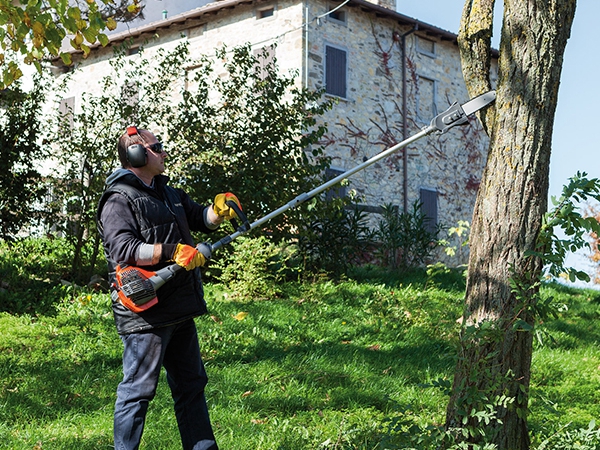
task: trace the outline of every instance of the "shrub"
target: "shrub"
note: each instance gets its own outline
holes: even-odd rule
[[[213,264],[221,272],[215,277],[226,286],[229,295],[236,297],[257,299],[275,297],[281,293],[277,283],[284,279],[288,270],[287,262],[293,255],[289,246],[282,244],[275,244],[264,236],[257,237],[241,237],[231,243],[232,252],[224,251],[217,256]]]
[[[347,272],[349,268],[364,261],[371,245],[372,235],[367,223],[365,211],[349,204],[349,199],[337,199],[326,202],[315,202],[309,211],[310,215],[304,226],[300,231],[299,248],[304,260],[304,267],[310,272],[316,272],[323,271],[336,276]]]
[[[65,239],[53,238],[26,238],[13,241],[0,241],[0,311],[6,311],[12,313],[36,313],[40,314],[54,311],[57,301],[62,297],[61,284],[71,284],[70,272],[72,257],[72,248]],[[104,258],[94,270],[98,273],[104,273],[106,268],[100,268],[100,264],[105,265]],[[89,249],[83,248],[81,253],[89,256]],[[85,263],[89,265],[89,258],[85,258]],[[90,281],[84,279],[84,284]]]
[[[376,253],[382,265],[397,269],[405,269],[417,267],[424,264],[430,259],[437,244],[437,239],[440,229],[438,225],[434,231],[428,231],[425,226],[426,218],[422,212],[420,202],[415,202],[410,211],[399,213],[397,207],[389,204],[383,206],[382,218],[378,224],[375,234],[378,244],[378,249]]]

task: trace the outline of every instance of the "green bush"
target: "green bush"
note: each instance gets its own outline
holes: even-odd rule
[[[231,243],[232,252],[224,251],[215,256],[214,265],[220,273],[216,275],[217,279],[226,286],[227,292],[231,298],[254,299],[260,299],[276,297],[280,294],[278,283],[285,279],[285,275],[289,272],[287,263],[294,254],[290,246],[283,244],[275,244],[264,236],[257,237],[242,237]]]
[[[376,253],[382,265],[396,269],[405,269],[417,267],[427,263],[437,245],[437,240],[440,229],[438,225],[434,231],[428,231],[425,226],[426,219],[421,210],[420,202],[415,202],[410,211],[399,213],[397,207],[389,204],[383,206],[382,218],[379,222],[374,235],[378,242],[378,249]]]
[[[364,262],[368,257],[371,244],[372,234],[368,226],[364,210],[349,204],[349,199],[336,199],[332,201],[319,201],[312,204],[305,225],[300,229],[299,244],[300,252],[304,260],[304,267],[310,273],[315,273],[321,271],[337,276],[345,273],[353,266]]]
[[[72,246],[67,243],[65,239],[55,238],[26,238],[13,241],[0,241],[0,311],[15,313],[48,313],[54,311],[58,300],[63,296],[62,286],[74,283],[71,273],[71,264],[73,256]],[[97,274],[105,275],[105,262],[103,258],[93,270]],[[89,267],[89,257],[90,251],[87,247],[82,249],[83,260]],[[83,284],[87,284],[91,280],[83,280]]]

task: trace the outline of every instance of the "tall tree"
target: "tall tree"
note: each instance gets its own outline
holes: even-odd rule
[[[537,249],[536,245],[547,203],[551,141],[563,56],[574,16],[576,0],[505,0],[498,66],[497,99],[495,105],[480,116],[491,138],[488,157],[474,211],[470,241],[470,255],[464,316],[459,355],[445,425],[450,432],[460,429],[469,433],[456,434],[457,440],[472,443],[493,443],[500,449],[529,449],[527,411],[532,351],[533,304],[536,297],[536,288],[516,289],[541,275],[542,260],[528,255]],[[491,89],[490,73],[492,22],[495,0],[467,0],[462,15],[459,42],[464,75],[470,95],[474,96]]]

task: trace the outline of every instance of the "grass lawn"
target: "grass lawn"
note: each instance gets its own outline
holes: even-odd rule
[[[211,314],[197,319],[200,343],[209,376],[207,398],[219,445],[222,449],[243,450],[361,449],[410,448],[402,439],[389,433],[388,421],[400,416],[424,427],[443,423],[447,397],[441,389],[424,386],[440,379],[451,380],[465,284],[458,274],[430,276],[421,273],[384,279],[365,276],[336,283],[329,281],[285,285],[281,297],[257,301],[232,299],[219,284],[205,286]],[[43,315],[0,313],[0,449],[112,449],[112,415],[116,388],[121,378],[120,341],[115,331],[107,294],[76,293],[66,288],[54,311]],[[600,292],[546,286],[543,291],[564,305],[559,317],[545,323],[533,355],[530,425],[533,444],[538,448],[600,448],[600,441],[589,447],[561,447],[565,434],[579,434],[593,419],[600,418]],[[150,407],[141,449],[180,449],[180,443],[164,373],[156,397]]]

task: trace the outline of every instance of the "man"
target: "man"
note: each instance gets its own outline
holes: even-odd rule
[[[114,417],[114,440],[116,450],[131,450],[139,447],[148,406],[155,394],[161,367],[165,367],[184,450],[210,450],[217,449],[204,394],[207,378],[200,352],[194,318],[206,313],[199,268],[207,259],[194,246],[191,231],[212,232],[226,219],[231,220],[236,213],[225,203],[229,200],[240,201],[231,193],[217,195],[214,206],[206,207],[193,202],[182,190],[167,186],[168,178],[164,174],[166,153],[154,134],[146,130],[129,127],[118,141],[118,154],[122,166],[107,178],[105,191],[98,206],[98,223],[108,264],[112,288],[112,307],[117,329],[123,343],[123,381],[118,385]],[[152,272],[174,262],[185,268],[157,291],[158,303],[138,314],[119,301],[115,273],[118,266],[138,266]]]

